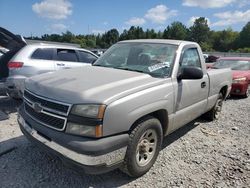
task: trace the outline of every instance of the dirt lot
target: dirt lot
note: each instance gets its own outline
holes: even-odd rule
[[[200,119],[193,122],[167,137],[164,141],[163,148],[153,168],[145,175],[137,179],[131,179],[118,170],[105,174],[96,176],[79,173],[64,166],[59,159],[50,157],[38,148],[27,141],[20,131],[16,121],[16,107],[19,105],[7,98],[2,97],[0,100],[0,109],[9,115],[9,119],[0,121],[0,187],[101,187],[205,187],[249,187],[250,182],[250,99],[230,99],[225,102],[222,114],[220,120],[213,122],[205,122]]]

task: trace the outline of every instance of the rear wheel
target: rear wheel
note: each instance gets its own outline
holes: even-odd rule
[[[121,169],[121,170],[129,175],[129,176],[134,177],[138,177],[146,173],[153,165],[158,155],[161,148],[162,140],[163,136],[161,124],[159,120],[150,116],[148,116],[140,121],[131,133],[130,135],[130,139],[125,158],[124,163]]]
[[[221,113],[222,108],[223,104],[223,99],[224,101],[222,93],[220,93],[216,102],[216,103],[213,108],[206,113],[204,115],[205,119],[212,121],[218,119]]]

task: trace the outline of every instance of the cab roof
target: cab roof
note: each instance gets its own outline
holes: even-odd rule
[[[126,40],[118,42],[119,43],[157,43],[168,44],[177,45],[179,46],[181,44],[187,45],[190,44],[197,44],[197,43],[189,41],[178,40],[164,39],[139,39],[135,40]]]

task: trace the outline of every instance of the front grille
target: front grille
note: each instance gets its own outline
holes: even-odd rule
[[[28,115],[33,119],[46,126],[57,130],[62,131],[65,127],[67,120],[67,116],[70,110],[70,106],[71,105],[56,101],[53,101],[44,97],[42,97],[25,90],[24,92],[25,110]]]
[[[41,112],[40,113],[35,111],[34,109],[27,104],[25,102],[25,107],[26,113],[28,113],[33,119],[42,123],[43,124],[52,128],[54,128],[58,130],[62,130],[64,128],[65,122],[67,120],[63,119],[46,114],[45,114]]]
[[[26,90],[24,92],[24,98],[26,98],[28,100],[32,102],[36,102],[41,104],[42,106],[53,110],[54,113],[56,111],[64,113],[65,115],[68,114],[68,113],[70,106],[65,104],[62,104],[58,102],[54,102],[49,100],[50,99],[45,99],[36,95],[35,95],[31,93]]]

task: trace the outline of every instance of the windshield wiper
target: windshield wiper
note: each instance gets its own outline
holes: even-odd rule
[[[112,66],[108,65],[95,64],[91,65],[94,66],[106,67],[113,68]]]
[[[146,72],[141,70],[128,68],[129,67],[115,67],[113,68],[119,69],[131,71],[137,72],[141,73],[148,74],[153,77],[162,77],[162,75],[157,73],[150,72]]]
[[[114,67],[112,68],[118,69],[125,70],[138,72],[143,73],[147,73],[141,70],[128,68],[129,67],[125,67],[119,66],[121,67]]]

